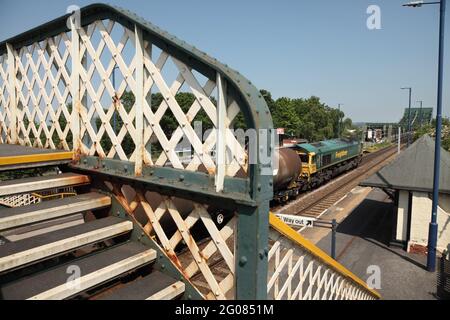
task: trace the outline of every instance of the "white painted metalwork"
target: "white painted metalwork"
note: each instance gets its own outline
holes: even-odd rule
[[[140,68],[136,68],[136,92],[135,96],[136,104],[136,137],[135,144],[136,142],[135,159],[135,174],[138,176],[142,174],[143,156],[144,145],[143,144],[143,137],[144,133],[143,129],[144,123],[144,115],[143,108],[145,99],[144,88],[144,67]],[[135,27],[136,55],[136,62],[138,66],[144,66],[144,45],[143,41],[142,32],[139,28]]]
[[[67,113],[67,119],[70,119],[69,126],[72,132],[72,141],[73,149],[77,155],[80,151],[81,147],[80,126],[81,98],[80,85],[81,57],[84,56],[80,54],[80,42],[79,27],[75,20],[75,16],[70,17],[71,35],[70,50],[72,63],[70,79],[70,83],[65,82],[65,84],[69,86],[72,98],[72,107],[71,114]]]
[[[225,84],[220,74],[218,72],[217,77],[218,99],[217,115],[218,123],[218,131],[216,150],[216,160],[217,166],[215,183],[216,185],[216,191],[219,192],[223,190],[226,162],[225,164],[226,142],[226,102],[226,89]]]
[[[73,187],[66,187],[64,188],[60,188],[36,192],[20,194],[10,196],[0,197],[0,205],[12,208],[17,207],[33,204],[39,203],[44,200],[49,200],[57,198],[63,198],[68,196],[77,195]]]
[[[268,299],[283,300],[374,300],[380,298],[375,293],[366,286],[362,280],[349,273],[348,274],[336,268],[339,264],[327,256],[327,261],[318,256],[314,250],[321,251],[311,243],[309,248],[297,242],[290,239],[271,226],[270,233],[271,247],[269,251],[268,294]]]
[[[13,48],[10,44],[7,44],[8,66],[8,82],[9,102],[10,124],[10,143],[17,143],[17,108],[16,89],[15,91],[16,85],[16,69],[15,56],[15,52]]]
[[[94,155],[134,162],[137,174],[141,173],[143,165],[170,166],[193,171],[204,165],[210,174],[216,174],[216,159],[210,154],[219,147],[230,153],[231,157],[223,173],[216,175],[220,181],[225,175],[233,176],[241,169],[246,173],[247,167],[244,146],[239,143],[232,132],[226,132],[224,141],[216,146],[218,139],[216,129],[224,133],[224,128],[229,128],[240,111],[238,104],[226,92],[226,81],[222,79],[219,88],[216,83],[220,76],[210,79],[145,39],[140,29],[131,30],[111,20],[100,20],[83,27],[78,26],[71,18],[71,30],[15,50],[10,49],[0,59],[0,143],[12,143],[17,136],[19,144],[41,148],[74,150],[76,158],[80,155]],[[201,112],[206,116],[215,128],[204,139],[194,131],[193,123]],[[193,158],[184,164],[174,150],[183,138],[192,146]],[[190,91],[196,99],[187,110],[181,108],[176,94]],[[161,123],[165,115],[170,115],[178,126],[173,132],[166,132]],[[151,94],[161,94],[163,100],[157,105],[152,105]],[[124,97],[132,95],[133,105],[123,105]],[[114,89],[111,78],[116,68],[118,83]],[[217,108],[213,94],[216,89],[221,107]],[[113,128],[114,113],[121,128]]]
[[[10,196],[2,197],[0,199],[0,205],[12,208],[14,207],[18,207],[37,203],[41,202],[41,198],[29,193],[25,194],[22,194]]]
[[[187,278],[199,275],[203,276],[210,291],[204,295],[209,299],[225,299],[227,294],[234,288],[234,250],[233,235],[235,218],[219,229],[215,224],[207,210],[207,206],[193,202],[192,208],[177,208],[180,204],[180,200],[172,197],[160,197],[160,201],[155,201],[155,195],[150,195],[138,190],[133,190],[122,185],[107,183],[117,199],[129,214],[140,226],[145,233],[159,243],[161,248]],[[196,242],[189,230],[197,223],[203,224],[210,236],[210,240],[201,244]],[[211,265],[218,256],[225,261],[224,269],[226,269],[228,275],[222,280],[214,274]],[[174,249],[182,242],[186,244],[188,250],[181,255]],[[171,231],[167,229],[167,221],[174,221],[177,230]],[[185,206],[186,202],[180,205]]]

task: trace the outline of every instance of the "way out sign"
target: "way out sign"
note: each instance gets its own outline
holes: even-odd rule
[[[285,223],[291,226],[304,227],[313,227],[313,224],[316,219],[316,218],[305,217],[301,216],[290,215],[282,214],[277,214],[275,215]]]

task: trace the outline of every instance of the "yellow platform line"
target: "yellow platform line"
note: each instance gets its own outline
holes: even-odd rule
[[[376,291],[368,287],[365,281],[364,281],[331,257],[314,244],[302,236],[297,232],[286,224],[281,220],[274,214],[270,212],[269,219],[270,225],[276,230],[300,246],[308,251],[314,256],[330,267],[335,270],[341,275],[351,280],[359,285],[368,291],[372,295],[378,299],[381,299],[381,295]]]
[[[59,152],[51,153],[33,154],[27,155],[5,156],[7,157],[0,156],[0,166],[12,165],[21,164],[35,163],[51,161],[66,160],[71,160],[73,157],[73,152]]]

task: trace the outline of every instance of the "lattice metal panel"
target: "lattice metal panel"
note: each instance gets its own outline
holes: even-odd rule
[[[272,228],[269,236],[272,241],[269,253],[268,294],[268,299],[283,300],[372,300],[376,299],[372,293],[366,288],[351,280],[343,274],[334,269],[301,246],[292,241]]]
[[[9,207],[18,207],[27,205],[34,204],[54,199],[68,197],[76,195],[76,193],[73,187],[67,187],[63,188],[60,188],[30,193],[21,194],[3,197],[0,197],[0,204]]]
[[[16,81],[18,138],[20,144],[30,146],[44,148],[71,150],[72,146],[70,126],[70,120],[72,108],[72,100],[70,92],[70,33],[63,33],[21,48],[18,52],[14,52],[15,58]]]
[[[241,169],[244,174],[247,170],[247,157],[242,141],[238,141],[232,131],[225,130],[233,127],[233,122],[240,112],[240,107],[232,97],[227,95],[225,80],[218,89],[216,78],[210,79],[143,38],[141,29],[131,30],[111,20],[99,20],[77,30],[79,37],[79,51],[73,45],[72,32],[63,33],[12,51],[14,56],[15,92],[17,99],[17,131],[20,144],[43,148],[72,150],[72,112],[79,114],[73,121],[79,121],[80,154],[137,162],[141,160],[144,164],[162,166],[169,165],[175,168],[194,171],[201,168],[212,174],[216,173],[216,130],[212,130],[203,137],[204,130],[199,133],[194,130],[194,121],[201,120],[212,124],[212,128],[218,129],[218,100],[225,104],[223,134],[228,160],[224,175],[233,176]],[[9,79],[7,55],[3,55],[0,71],[2,96],[1,105],[6,109],[1,111],[2,131],[6,130],[12,118],[7,112],[10,108],[8,84]],[[192,149],[191,161],[181,161],[175,150],[184,138],[184,146]],[[195,97],[190,105],[181,107],[176,94],[190,92]],[[80,105],[73,110],[72,99],[73,85],[79,80]],[[161,124],[163,117],[169,117],[173,128],[169,129]],[[142,113],[142,120],[136,118],[136,105]],[[126,94],[131,102],[123,104]],[[160,101],[155,101],[155,94],[160,94]],[[70,57],[74,49],[77,57]],[[76,69],[79,76],[73,74]],[[143,79],[137,79],[140,73]]]
[[[136,42],[136,38],[141,36],[139,31],[132,31],[111,20],[101,20],[79,30],[81,42],[80,48],[81,66],[80,70],[82,106],[80,111],[81,119],[81,154],[135,161],[137,154],[143,149],[142,159],[144,164],[162,166],[169,165],[175,168],[195,171],[202,165],[209,173],[215,173],[215,158],[212,153],[216,143],[216,131],[211,131],[203,140],[201,134],[196,133],[192,125],[201,110],[217,129],[217,112],[215,98],[211,95],[217,95],[216,81],[207,78],[151,43],[142,39],[142,51],[137,49],[141,46]],[[226,134],[227,149],[230,160],[226,170],[227,175],[234,176],[241,168],[246,171],[246,157],[244,148],[229,130]],[[194,153],[191,161],[183,163],[175,151],[183,137]],[[240,111],[239,107],[233,99],[227,98],[226,126],[228,129]],[[136,105],[141,102],[135,98],[143,93],[145,99],[141,100],[143,116],[143,142],[137,140],[141,133],[136,127]],[[195,98],[191,105],[182,109],[176,95],[183,92],[191,92]],[[169,117],[177,129],[169,130],[161,125],[162,117]],[[143,83],[139,84],[137,77],[139,69],[143,69]],[[155,94],[159,94],[162,101],[155,101]],[[131,103],[124,103],[125,94]]]
[[[106,182],[106,184],[126,211],[141,227],[144,233],[156,241],[188,280],[201,274],[208,291],[204,297],[208,299],[225,299],[233,296],[234,278],[234,244],[233,240],[235,227],[235,221],[234,217],[221,227],[217,227],[208,210],[209,206],[173,197],[161,196],[157,193],[134,189],[129,186]],[[213,267],[214,261],[225,261],[222,268],[227,276],[223,277],[214,272]],[[202,234],[202,229],[208,236]]]
[[[33,204],[35,204],[41,202],[41,198],[38,197],[31,194],[21,194],[19,195],[15,195],[11,196],[3,197],[0,198],[0,205],[1,205],[12,208],[17,207]]]

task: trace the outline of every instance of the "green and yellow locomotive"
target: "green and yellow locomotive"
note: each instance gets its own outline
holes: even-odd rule
[[[279,148],[279,168],[274,177],[274,200],[281,202],[285,202],[291,197],[295,197],[299,192],[315,188],[329,181],[340,174],[355,168],[360,164],[362,157],[362,144],[359,140],[343,139],[334,139],[311,143],[304,143],[296,145],[290,148]],[[295,159],[294,154],[299,158]]]

